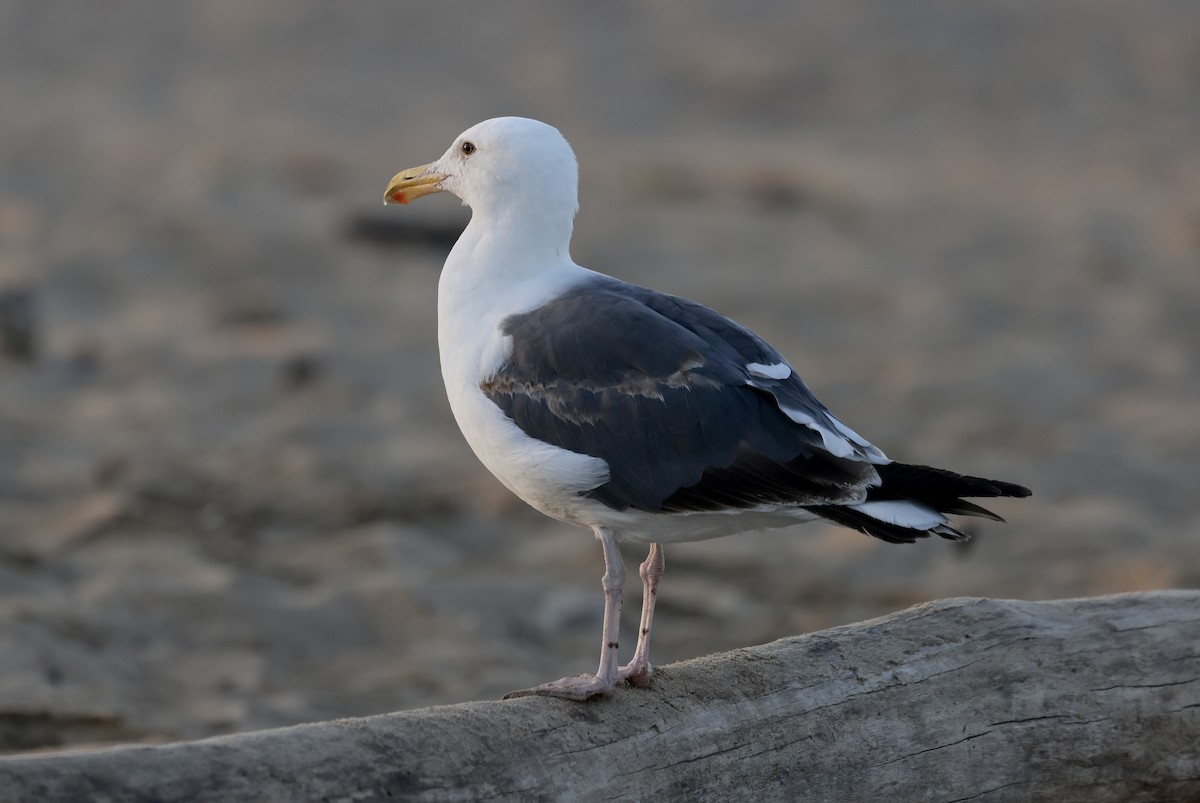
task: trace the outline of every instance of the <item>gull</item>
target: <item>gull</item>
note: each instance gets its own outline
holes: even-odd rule
[[[967,539],[948,519],[949,514],[1001,519],[966,497],[1025,497],[1031,492],[1020,485],[894,461],[827,410],[780,352],[745,327],[698,303],[627,283],[577,265],[568,251],[579,200],[576,155],[558,129],[533,119],[506,117],[483,121],[459,135],[439,160],[395,174],[385,191],[385,202],[404,204],[431,193],[450,192],[472,210],[471,220],[451,250],[440,275],[437,303],[440,362],[450,406],[465,439],[484,466],[513,493],[549,517],[592,530],[602,547],[605,564],[602,647],[598,670],[511,693],[585,700],[611,692],[619,682],[648,687],[653,670],[649,648],[656,596],[664,565],[662,545],[824,520],[897,544],[935,535],[952,540]],[[637,643],[629,664],[619,663],[619,618],[626,576],[618,542],[649,543],[649,554],[639,569],[644,591]]]

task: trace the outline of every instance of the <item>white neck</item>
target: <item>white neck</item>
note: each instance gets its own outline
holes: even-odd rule
[[[570,261],[569,249],[573,228],[573,215],[545,203],[537,204],[508,203],[500,206],[473,211],[470,223],[455,247],[455,252],[468,243],[476,244],[476,259],[486,251],[492,261],[504,264],[518,270],[538,270],[552,264]],[[492,269],[504,269],[503,265],[493,264]]]
[[[592,274],[571,261],[569,250],[572,222],[569,217],[524,214],[518,219],[503,215],[480,214],[476,212],[448,256],[439,281],[438,302],[439,340],[443,374],[449,384],[455,376],[464,382],[469,375],[473,381],[497,369],[506,356],[507,344],[497,330],[506,316],[532,310]]]

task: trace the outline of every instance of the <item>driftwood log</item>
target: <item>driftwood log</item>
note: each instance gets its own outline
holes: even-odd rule
[[[258,801],[703,799],[958,801],[1200,801],[1200,591],[1172,591],[1050,602],[955,599],[926,604],[883,618],[663,667],[649,690],[629,688],[587,704],[533,698],[463,704],[182,743],[0,758],[0,800],[9,801]]]

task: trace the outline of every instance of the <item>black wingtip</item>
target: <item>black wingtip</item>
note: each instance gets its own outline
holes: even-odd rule
[[[930,497],[1029,497],[1032,490],[1018,484],[980,477],[960,474],[948,470],[914,464],[892,463],[876,467],[883,482],[873,495],[877,498],[911,498],[926,500]]]
[[[1019,485],[1006,483],[1005,486],[1006,491],[1005,495],[1008,496],[1022,498],[1031,496],[1032,492],[1029,488]]]

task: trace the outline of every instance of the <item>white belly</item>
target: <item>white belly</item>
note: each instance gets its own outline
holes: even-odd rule
[[[601,459],[572,452],[529,437],[475,385],[459,382],[452,387],[448,380],[447,388],[452,410],[465,439],[484,466],[515,494],[538,510],[557,519],[584,526],[592,526],[596,523],[588,517],[581,518],[580,494],[604,484],[609,477],[607,464]]]

